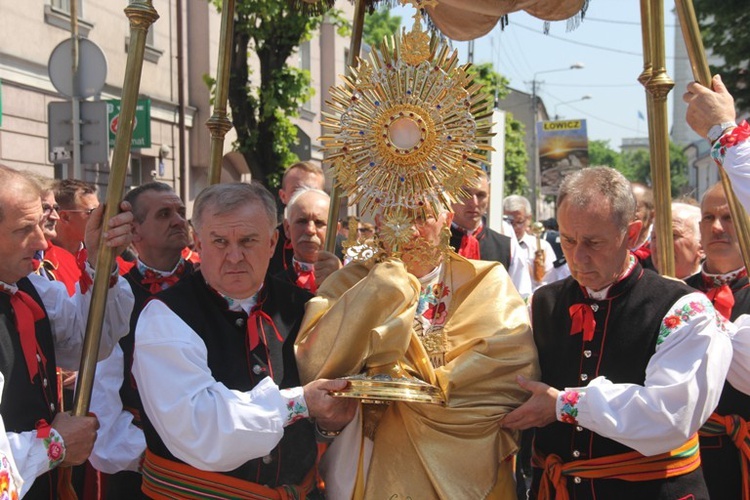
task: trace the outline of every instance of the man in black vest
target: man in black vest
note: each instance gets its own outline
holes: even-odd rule
[[[58,366],[73,370],[78,368],[91,295],[90,284],[92,268],[95,267],[103,210],[92,212],[86,231],[89,268],[76,293],[70,297],[63,284],[32,273],[34,253],[47,248],[41,224],[45,223],[38,186],[13,169],[0,166],[0,292],[0,371],[5,381],[0,411],[13,456],[23,481],[21,496],[28,499],[44,499],[57,498],[57,466],[82,464],[87,458],[95,440],[98,423],[95,417],[73,417],[66,413],[60,413],[57,404],[58,390],[55,373]],[[108,294],[100,355],[107,356],[119,338],[127,332],[127,324],[133,303],[133,296],[126,282],[114,274],[115,284]],[[111,247],[121,247],[130,243],[132,214],[126,211],[111,219],[107,228],[106,244]]]
[[[575,172],[564,179],[558,197],[558,219],[562,244],[572,277],[543,287],[536,291],[532,303],[532,324],[542,372],[541,382],[521,382],[521,386],[533,392],[530,400],[505,418],[501,425],[516,429],[535,427],[533,498],[546,498],[560,489],[566,489],[571,498],[643,499],[709,498],[700,466],[696,432],[715,409],[732,354],[728,329],[707,298],[681,283],[643,269],[631,252],[642,225],[635,217],[635,201],[628,181],[619,172],[607,167],[594,167]]]
[[[700,272],[687,279],[687,284],[706,293],[718,312],[731,321],[737,320],[740,315],[750,313],[750,285],[728,204],[722,185],[718,183],[705,192],[701,204],[700,237],[706,256]],[[739,428],[748,424],[750,420],[750,396],[738,390],[730,382],[726,382],[717,408],[709,421],[700,431],[701,459],[704,474],[711,498],[742,498],[743,492],[742,469],[750,466],[750,459],[739,448],[743,443],[734,444],[733,437]]]
[[[91,411],[97,415],[101,424],[90,460],[98,470],[110,474],[106,482],[106,499],[141,499],[140,460],[146,446],[140,415],[143,409],[131,371],[133,361],[134,331],[140,313],[146,302],[157,293],[175,284],[181,279],[193,272],[193,264],[182,258],[181,253],[188,243],[188,228],[184,203],[169,185],[159,182],[152,182],[137,187],[126,194],[125,200],[131,204],[133,215],[133,245],[138,255],[136,263],[124,277],[129,282],[135,297],[135,304],[130,321],[130,333],[122,339],[109,358],[98,363],[92,398]]]
[[[281,491],[300,496],[314,490],[317,449],[314,429],[323,435],[337,432],[354,416],[356,401],[332,398],[328,392],[345,388],[345,381],[317,380],[301,388],[294,353],[294,343],[310,292],[267,275],[267,268],[277,240],[276,206],[271,194],[259,184],[230,183],[214,185],[202,191],[195,200],[193,219],[197,250],[201,257],[201,268],[145,305],[136,327],[133,373],[145,411],[142,416],[148,449],[143,466],[143,490],[147,496],[170,497],[179,491],[186,495],[248,498],[247,494],[273,498]]]
[[[475,185],[463,187],[468,197],[452,205],[454,216],[450,229],[451,233],[450,245],[460,255],[468,259],[494,261],[503,264],[518,292],[525,300],[531,293],[531,281],[520,252],[517,241],[512,237],[501,234],[487,227],[485,219],[489,203],[489,181],[487,173],[483,172]]]
[[[327,276],[341,267],[341,261],[332,253],[325,251],[323,247],[328,233],[327,222],[330,203],[330,196],[323,191],[306,187],[302,187],[293,194],[284,211],[283,229],[287,239],[291,243],[293,251],[293,258],[290,266],[276,275],[280,279],[287,281],[314,294]]]
[[[284,173],[278,195],[282,206],[286,206],[295,192],[302,187],[324,190],[325,178],[322,168],[317,164],[310,161],[301,161],[290,166]],[[271,261],[268,266],[268,273],[275,276],[280,272],[288,269],[292,264],[293,251],[291,243],[284,233],[283,227],[280,223],[277,229],[279,234]]]

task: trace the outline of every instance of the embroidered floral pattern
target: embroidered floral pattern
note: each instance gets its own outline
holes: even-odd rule
[[[49,463],[49,468],[51,469],[59,465],[65,459],[65,448],[64,443],[61,437],[54,429],[50,429],[49,435],[42,440],[47,452],[47,455]]]
[[[421,291],[417,308],[417,314],[430,321],[432,327],[441,327],[445,324],[447,317],[447,309],[443,299],[450,295],[450,289],[442,281],[435,284],[427,286]]]
[[[747,276],[747,270],[743,267],[739,269],[725,274],[711,274],[706,272],[704,267],[701,272],[703,284],[706,290],[708,290],[726,285],[731,286],[734,282]]]
[[[287,402],[287,422],[291,424],[297,421],[308,417],[308,411],[307,407],[297,400],[294,399]]]
[[[580,398],[580,392],[572,390],[562,392],[559,396],[561,405],[559,420],[562,422],[577,425],[578,405]]]
[[[739,125],[723,135],[713,144],[711,151],[711,156],[718,165],[722,166],[725,160],[726,154],[729,149],[746,140],[750,137],[750,124],[743,120]]]
[[[656,344],[657,346],[664,342],[668,336],[672,334],[675,330],[691,319],[692,317],[705,311],[710,304],[707,299],[700,299],[684,304],[680,307],[676,307],[673,311],[664,318],[660,327]]]
[[[19,496],[18,489],[14,479],[11,473],[10,464],[9,460],[4,455],[0,454],[1,458],[0,463],[0,500],[18,500]]]

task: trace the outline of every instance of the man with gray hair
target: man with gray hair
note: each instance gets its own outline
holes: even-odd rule
[[[284,211],[283,229],[287,239],[292,244],[293,256],[291,266],[275,275],[315,294],[318,287],[327,276],[341,267],[341,263],[335,255],[323,249],[327,233],[327,222],[330,203],[330,197],[324,191],[308,187],[303,187],[294,192]]]
[[[702,259],[704,254],[701,244],[701,233],[699,225],[701,220],[701,210],[697,206],[679,202],[672,202],[672,229],[674,249],[675,277],[684,280],[700,272]],[[656,271],[660,272],[661,265],[658,253],[658,243],[657,233],[654,231],[650,239],[650,253]]]
[[[133,373],[145,411],[143,422],[147,446],[143,469],[143,493],[152,498],[172,497],[178,489],[182,496],[251,497],[277,498],[280,493],[302,497],[315,489],[316,429],[322,433],[340,430],[354,415],[356,402],[331,397],[328,392],[345,389],[346,381],[316,380],[301,388],[293,347],[307,300],[312,296],[308,291],[265,275],[278,238],[276,204],[271,194],[260,184],[230,183],[213,185],[203,190],[195,200],[193,218],[197,251],[201,254],[201,268],[147,303],[136,325]]]
[[[554,274],[554,263],[556,259],[554,251],[550,244],[545,239],[536,237],[529,233],[531,222],[532,212],[530,202],[525,197],[518,195],[510,195],[503,200],[503,206],[504,214],[509,220],[517,237],[523,260],[531,277],[532,291],[547,283],[557,280]]]
[[[646,498],[650,499],[709,498],[699,461],[697,432],[715,409],[732,355],[730,336],[723,320],[706,297],[680,282],[645,271],[630,250],[639,236],[642,222],[635,218],[635,201],[629,182],[618,171],[604,166],[583,169],[564,178],[558,197],[558,219],[562,245],[572,276],[539,289],[532,298],[532,325],[542,373],[541,382],[520,381],[520,385],[533,393],[528,402],[507,416],[500,424],[513,429],[536,428],[534,447],[532,497],[566,493],[572,498]]]

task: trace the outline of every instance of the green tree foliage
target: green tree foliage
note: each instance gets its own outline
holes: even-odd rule
[[[235,147],[245,158],[253,177],[270,186],[276,186],[285,167],[298,159],[291,149],[296,141],[296,128],[291,121],[292,117],[297,116],[300,106],[312,96],[310,72],[289,65],[288,61],[301,42],[309,38],[314,30],[318,28],[322,20],[322,16],[312,16],[298,8],[291,7],[289,2],[277,0],[238,0],[236,3],[228,97],[232,122],[238,138]],[[259,64],[259,75],[252,75],[248,60],[253,57],[257,57]],[[222,0],[208,0],[220,11]],[[338,20],[336,11],[327,14]]]
[[[506,121],[504,129],[505,137],[505,157],[504,190],[505,195],[514,194],[525,195],[528,191],[528,181],[526,175],[529,160],[524,143],[525,132],[523,123],[514,119],[512,113],[506,112]],[[482,63],[471,67],[469,71],[474,77],[474,81],[482,85],[484,91],[495,101],[501,100],[509,94],[508,81],[505,77],[494,71],[492,63]]]
[[[750,11],[747,0],[726,0],[718,2],[714,0],[693,0],[694,5],[701,29],[703,41],[706,50],[721,57],[724,62],[711,67],[711,72],[721,74],[724,82],[735,98],[737,107],[741,109],[750,109],[750,31],[748,27],[750,23]],[[684,89],[675,89],[682,93]]]
[[[395,35],[398,31],[401,24],[401,16],[391,16],[389,8],[382,8],[372,12],[368,12],[365,16],[363,30],[363,41],[371,47],[379,48],[382,40],[388,36]]]
[[[617,169],[618,171],[622,171],[622,165],[621,167],[622,158],[621,154],[610,147],[609,141],[605,140],[591,140],[588,145],[589,153],[589,166],[608,166]]]

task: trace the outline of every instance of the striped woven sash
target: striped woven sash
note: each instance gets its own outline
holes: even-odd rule
[[[315,480],[315,468],[311,469],[300,485],[283,485],[276,488],[272,488],[220,473],[204,471],[185,464],[166,459],[154,454],[147,449],[142,469],[143,477],[142,490],[150,498],[158,500],[188,499],[193,500],[219,499],[268,500],[291,500],[304,499],[314,486]]]
[[[697,469],[700,465],[700,459],[698,435],[694,434],[685,444],[674,450],[653,456],[645,456],[635,451],[585,460],[580,460],[564,463],[558,455],[552,454],[545,457],[535,451],[532,458],[532,465],[545,471],[541,479],[538,500],[550,500],[554,489],[554,500],[568,500],[567,476],[575,476],[588,479],[617,479],[636,482],[662,479],[684,475]]]
[[[709,419],[699,431],[699,435],[708,437],[725,436],[729,436],[738,450],[741,469],[742,487],[742,500],[750,500],[750,425],[738,415],[730,415],[722,416],[714,412]]]

